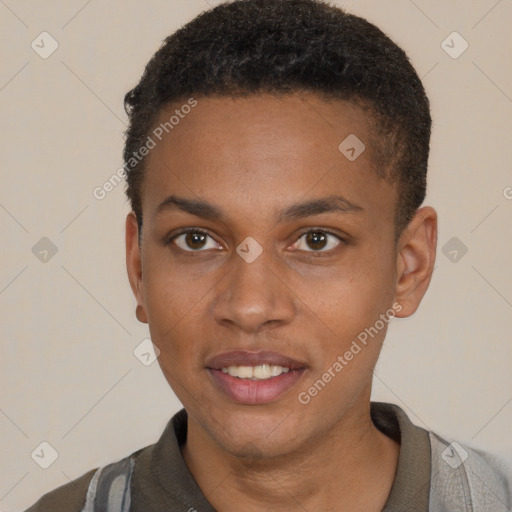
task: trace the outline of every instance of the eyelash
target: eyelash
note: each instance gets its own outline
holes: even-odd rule
[[[183,229],[165,240],[165,244],[168,245],[172,244],[172,242],[180,236],[184,234],[195,233],[208,236],[213,239],[210,234],[206,231],[200,228],[194,228],[192,227]],[[299,234],[296,240],[300,240],[304,235],[311,233],[321,233],[333,236],[337,239],[342,243],[347,243],[346,239],[334,232],[324,228],[310,228],[305,230]],[[336,248],[326,251],[318,250],[320,251],[304,251],[314,255],[328,254],[338,249]],[[206,252],[201,250],[186,250],[182,249],[184,252],[195,253]]]

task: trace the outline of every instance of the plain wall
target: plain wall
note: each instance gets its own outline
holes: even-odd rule
[[[1,382],[0,420],[1,444],[0,511],[15,512],[29,506],[44,493],[100,465],[109,463],[157,440],[170,417],[181,407],[155,363],[146,367],[132,353],[149,332],[134,316],[135,303],[125,271],[124,222],[128,208],[121,183],[99,201],[92,193],[120,169],[126,118],[122,105],[124,94],[137,83],[145,64],[166,36],[215,2],[202,0],[48,1],[7,0],[0,3],[0,114],[2,122],[0,208],[1,250],[0,281]],[[333,2],[374,22],[406,50],[428,90],[434,120],[427,201],[439,212],[439,242],[436,269],[428,292],[414,317],[392,322],[376,373],[373,399],[396,403],[404,409],[415,423],[449,437],[512,459],[511,427],[512,423],[511,343],[512,315],[512,174],[511,169],[512,69],[510,65],[512,2],[491,0],[356,0]],[[458,59],[446,54],[441,43],[455,30],[470,44]],[[30,46],[46,30],[59,44],[57,51],[44,60]],[[45,440],[60,454],[46,471],[30,455]],[[46,263],[34,255],[49,248],[46,236],[58,250]],[[452,37],[447,43],[458,50],[462,41]],[[450,261],[457,249],[458,261]],[[468,252],[461,257],[462,243]]]

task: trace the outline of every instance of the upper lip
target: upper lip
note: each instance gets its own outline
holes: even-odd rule
[[[209,359],[206,364],[207,368],[219,370],[232,366],[255,366],[265,364],[281,366],[293,370],[305,368],[306,364],[297,360],[272,351],[265,351],[251,352],[238,350],[234,350],[219,354]]]

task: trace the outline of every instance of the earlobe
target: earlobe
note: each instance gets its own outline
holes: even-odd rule
[[[127,269],[130,285],[137,301],[136,316],[139,321],[144,323],[148,323],[147,315],[144,309],[144,301],[142,277],[142,263],[137,220],[134,213],[130,212],[127,216],[126,221],[126,259]]]
[[[142,305],[138,304],[136,308],[136,318],[142,323],[148,323],[148,319],[145,311]]]
[[[406,317],[412,315],[417,309],[428,288],[431,279],[435,261],[437,242],[437,214],[433,208],[427,206],[419,209],[402,234],[398,243],[397,260],[397,279],[394,299],[402,305],[402,309],[396,317]]]

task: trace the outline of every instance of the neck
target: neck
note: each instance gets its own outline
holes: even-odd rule
[[[300,446],[292,453],[277,457],[238,457],[227,452],[214,441],[194,420],[189,417],[187,441],[183,448],[183,456],[188,467],[207,499],[216,510],[229,512],[242,509],[249,512],[265,509],[282,512],[303,508],[307,510],[367,511],[380,511],[384,506],[392,486],[398,461],[399,445],[376,428],[370,419],[369,401],[363,412],[355,411],[347,415],[326,434],[317,439],[308,441],[307,446]]]

